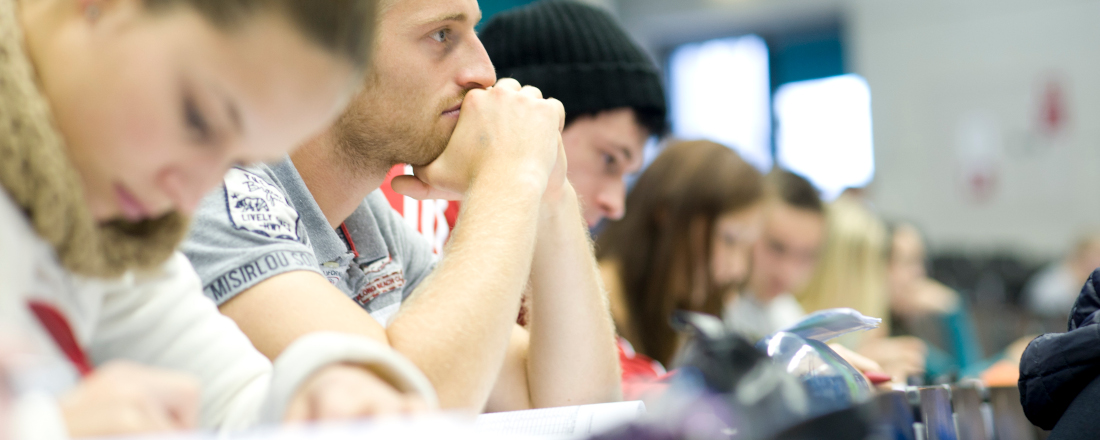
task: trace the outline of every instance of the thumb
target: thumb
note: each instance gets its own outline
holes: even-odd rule
[[[436,188],[414,176],[403,175],[394,177],[391,183],[391,187],[396,193],[404,195],[417,200],[443,199],[446,200],[462,200],[462,195],[454,192]]]
[[[427,199],[431,191],[431,187],[426,183],[414,176],[410,175],[400,175],[393,178],[391,182],[391,186],[394,192],[419,200]]]

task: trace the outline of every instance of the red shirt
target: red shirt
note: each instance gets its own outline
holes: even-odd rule
[[[412,175],[411,165],[396,165],[387,174],[381,189],[393,209],[405,219],[406,223],[419,232],[433,245],[433,250],[437,255],[441,255],[447,240],[456,223],[459,210],[459,202],[443,200],[427,200],[419,201],[394,192],[391,186],[392,179],[396,176],[406,174]]]
[[[630,343],[622,337],[618,337],[617,342],[622,373],[621,379],[624,400],[643,400],[648,397],[650,398],[663,393],[668,387],[668,380],[675,372],[670,373],[658,362],[643,354],[636,353]]]

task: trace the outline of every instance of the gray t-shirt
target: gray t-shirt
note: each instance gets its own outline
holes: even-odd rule
[[[205,294],[220,305],[240,293],[273,276],[297,270],[313,271],[322,275],[366,310],[384,326],[388,325],[404,300],[433,269],[436,261],[429,244],[422,236],[411,229],[389,205],[381,191],[372,192],[339,228],[332,229],[288,157],[276,164],[233,168],[225,177],[223,186],[204,198],[195,214],[190,233],[182,248],[202,280]]]

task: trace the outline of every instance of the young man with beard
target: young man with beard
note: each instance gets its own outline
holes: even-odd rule
[[[497,14],[484,25],[479,35],[499,77],[513,78],[522,83],[539,88],[544,95],[561,101],[568,115],[562,137],[569,164],[568,178],[581,200],[586,223],[593,228],[603,219],[618,220],[624,215],[626,193],[625,176],[642,168],[644,147],[649,136],[663,134],[666,129],[666,101],[658,67],[610,14],[599,8],[573,0],[544,0]],[[457,202],[433,201],[420,202],[392,193],[384,183],[383,188],[393,207],[431,242],[437,251],[442,249],[457,213]],[[406,167],[400,165],[391,171],[391,176],[405,174]]]
[[[505,410],[611,401],[620,398],[614,332],[575,191],[566,179],[560,131],[565,119],[560,103],[508,78],[498,82],[486,53],[473,28],[481,17],[476,0],[383,0],[374,55],[364,90],[335,125],[279,164],[232,169],[222,187],[204,199],[184,249],[204,281],[205,290],[267,356],[275,357],[300,334],[321,330],[362,334],[389,344],[419,366],[437,388],[442,407]],[[462,199],[462,213],[443,258],[436,263],[429,244],[392,212],[378,189],[389,169],[400,162],[415,165],[416,175],[394,179],[394,190],[413,197]],[[529,329],[517,327],[515,320],[524,291],[528,289],[535,310]]]

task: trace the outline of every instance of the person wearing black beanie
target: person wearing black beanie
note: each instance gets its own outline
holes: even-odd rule
[[[563,139],[569,164],[568,177],[583,203],[585,220],[591,228],[605,218],[615,220],[624,216],[626,187],[623,177],[641,169],[644,146],[649,137],[663,135],[667,128],[665,94],[657,65],[606,10],[572,0],[543,0],[526,6],[499,13],[486,23],[479,35],[499,78],[511,77],[523,84],[539,88],[544,95],[561,101],[566,111],[566,126]]]

